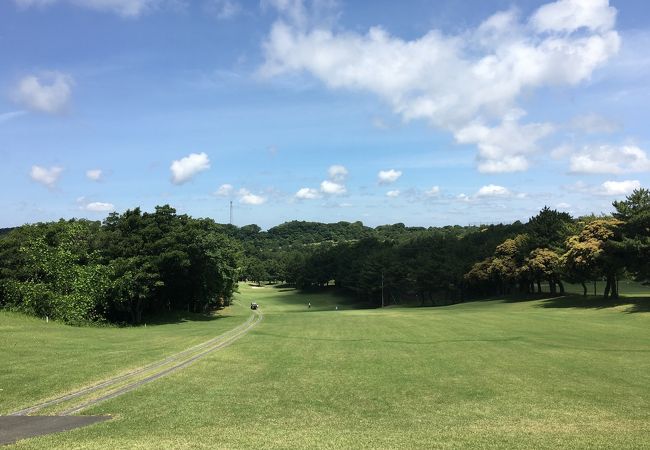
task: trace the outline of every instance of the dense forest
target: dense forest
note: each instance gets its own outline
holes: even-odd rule
[[[177,214],[170,206],[157,207],[154,213],[144,213],[137,209],[111,214],[102,222],[75,220],[26,225],[0,235],[0,306],[43,317],[47,316],[71,323],[104,322],[141,322],[143,315],[172,310],[205,311],[228,304],[238,281],[285,283],[304,289],[334,286],[370,304],[413,302],[434,305],[449,304],[483,296],[517,293],[564,294],[564,282],[582,284],[586,296],[589,281],[606,280],[603,296],[617,298],[619,278],[633,278],[644,283],[650,282],[650,191],[640,188],[622,201],[615,201],[613,215],[576,217],[546,207],[526,222],[484,226],[408,227],[401,223],[370,228],[359,222],[324,223],[293,221],[262,231],[258,225],[234,226]]]

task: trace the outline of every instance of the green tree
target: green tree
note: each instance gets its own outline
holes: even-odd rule
[[[567,250],[562,257],[563,266],[571,278],[578,280],[582,283],[584,292],[586,294],[585,280],[604,277],[606,282],[604,297],[618,298],[618,278],[623,266],[621,255],[613,243],[620,239],[620,228],[623,222],[614,218],[603,218],[594,220],[586,223],[578,235],[569,237],[566,243]]]
[[[613,216],[624,222],[621,226],[621,243],[614,244],[624,257],[626,266],[634,276],[636,280],[645,284],[650,284],[650,189],[637,189],[624,200],[612,202],[615,209]]]
[[[538,283],[540,279],[548,281],[551,294],[557,294],[557,286],[559,286],[559,293],[564,295],[564,286],[561,280],[562,268],[562,260],[560,256],[552,250],[545,248],[538,248],[531,251],[529,255],[526,259],[525,266],[528,271]],[[539,293],[542,290],[538,286]]]

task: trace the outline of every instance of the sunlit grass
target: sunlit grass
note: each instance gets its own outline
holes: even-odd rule
[[[241,287],[241,303],[258,302],[265,317],[261,324],[240,341],[180,372],[88,410],[84,414],[114,414],[115,420],[75,431],[23,441],[17,448],[573,448],[642,448],[650,443],[650,314],[617,307],[561,307],[552,300],[476,302],[437,308],[354,309],[351,303],[331,293],[300,294],[292,290]]]
[[[214,337],[242,323],[249,315],[246,308],[235,305],[211,317],[200,315],[172,315],[157,319],[157,323],[138,327],[74,327],[6,311],[0,311],[0,350],[2,357],[0,368],[0,413],[6,413],[35,403],[45,398],[64,393],[72,389],[146,364]]]

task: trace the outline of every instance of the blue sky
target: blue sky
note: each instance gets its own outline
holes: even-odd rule
[[[234,224],[256,223],[266,228],[288,220],[361,221],[370,225],[400,222],[423,226],[525,220],[546,205],[578,215],[611,211],[611,202],[650,182],[650,129],[647,125],[650,100],[650,6],[644,1],[587,0],[474,2],[430,1],[169,0],[6,0],[0,4],[0,184],[0,227],[71,217],[104,218],[109,211],[169,203],[183,213],[228,222],[228,201],[234,201]]]

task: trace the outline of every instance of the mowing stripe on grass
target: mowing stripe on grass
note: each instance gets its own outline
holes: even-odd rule
[[[243,324],[219,336],[154,363],[137,369],[128,373],[111,378],[95,385],[83,388],[62,396],[13,412],[9,416],[21,416],[28,415],[46,408],[70,401],[82,399],[88,395],[103,390],[110,390],[107,394],[73,405],[57,415],[70,415],[101,402],[118,396],[157,379],[163,376],[181,369],[201,358],[213,352],[228,346],[246,334],[262,320],[263,316],[260,311],[256,311]],[[138,376],[148,372],[154,372],[146,377],[138,379]]]

